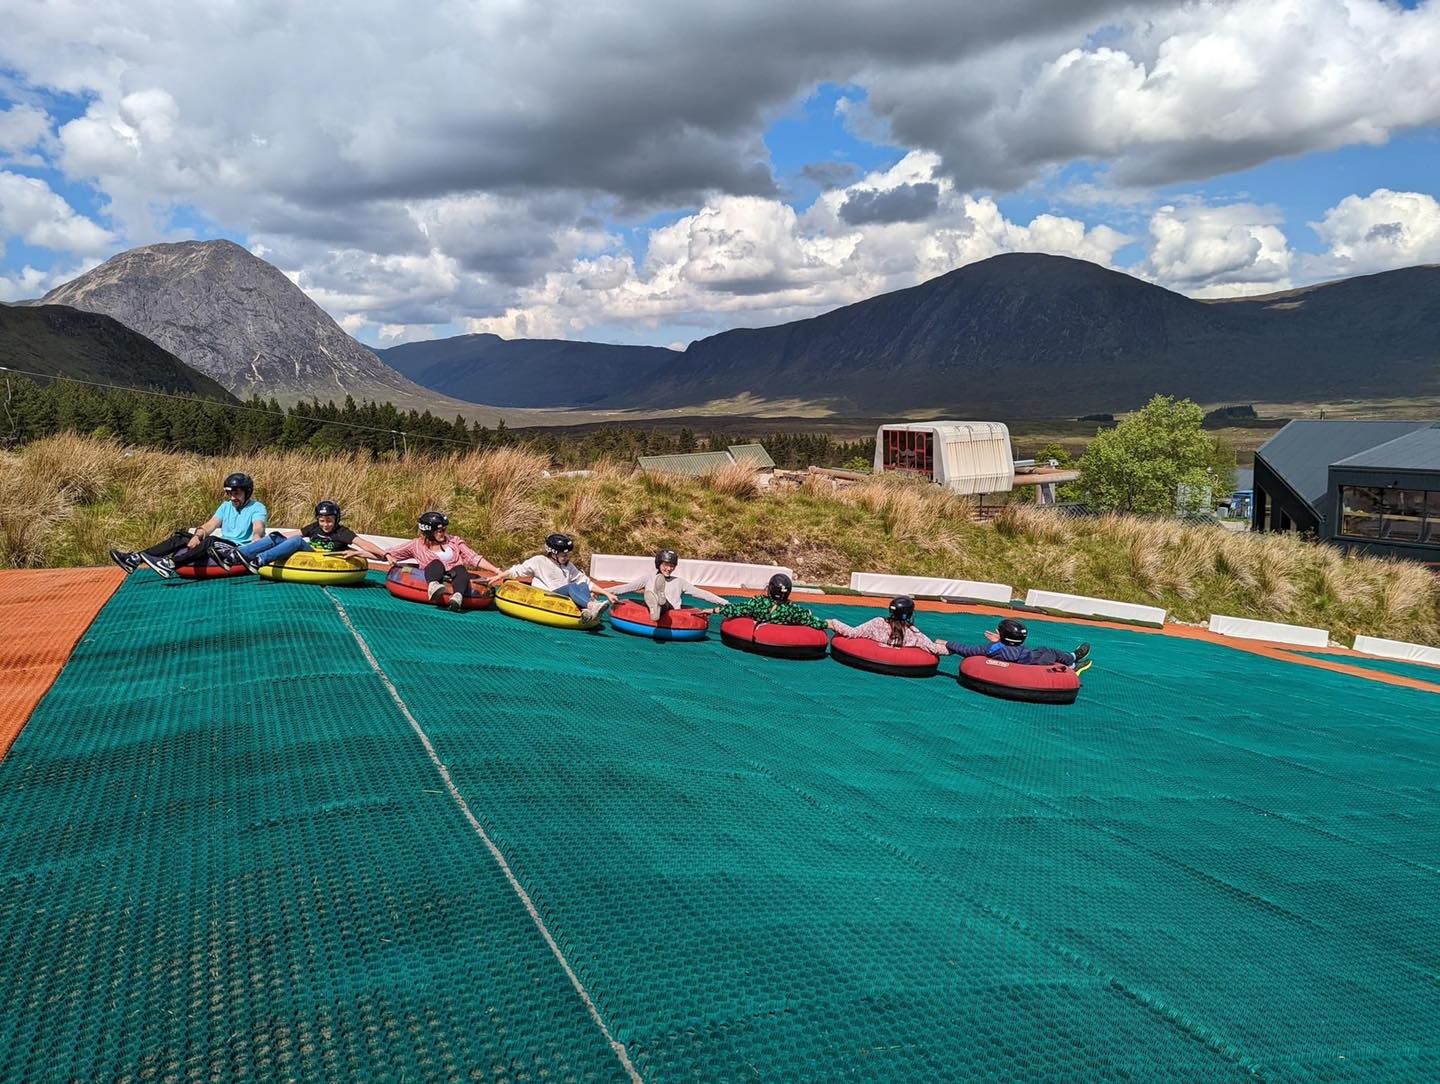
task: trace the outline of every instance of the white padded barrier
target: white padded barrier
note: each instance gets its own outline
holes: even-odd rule
[[[695,584],[712,588],[740,588],[763,589],[774,574],[783,573],[794,579],[794,571],[784,566],[682,559],[676,572]],[[595,579],[605,581],[628,582],[643,575],[655,573],[654,556],[637,556],[592,554],[588,573]]]
[[[1356,636],[1354,643],[1354,650],[1359,653],[1379,657],[1404,661],[1427,663],[1440,666],[1440,648],[1366,636]]]
[[[1312,647],[1328,647],[1330,638],[1327,630],[1301,626],[1221,615],[1210,615],[1209,630],[1220,635]]]
[[[1026,594],[1025,605],[1054,610],[1078,616],[1110,618],[1159,624],[1164,624],[1166,612],[1163,608],[1138,604],[1032,589]]]
[[[943,578],[865,573],[852,573],[849,585],[851,589],[864,594],[885,595],[922,595],[976,599],[1008,604],[1013,596],[1011,586],[994,583]]]

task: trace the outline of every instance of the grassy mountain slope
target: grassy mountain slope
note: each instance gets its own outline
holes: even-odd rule
[[[220,384],[188,366],[168,351],[111,317],[58,305],[12,306],[0,305],[0,365],[46,374],[139,388],[166,390],[233,402],[234,398]]]

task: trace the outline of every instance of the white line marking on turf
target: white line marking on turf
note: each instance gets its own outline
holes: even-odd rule
[[[532,901],[531,897],[515,876],[504,855],[472,812],[423,728],[416,719],[352,622],[344,608],[327,586],[322,590],[330,599],[362,651],[366,659],[419,739],[454,802],[491,854],[585,1005],[591,1017],[632,1081],[641,1084],[643,1079],[632,1062],[624,1045],[614,1038],[604,1021],[594,1001],[564,955]]]

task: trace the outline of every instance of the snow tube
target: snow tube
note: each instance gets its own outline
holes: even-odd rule
[[[350,585],[364,581],[368,568],[368,560],[362,556],[343,556],[314,551],[301,551],[260,567],[258,574],[262,577],[276,581],[334,585]]]
[[[428,584],[422,572],[416,566],[398,565],[391,568],[386,578],[386,588],[393,596],[410,601],[424,603],[431,602],[428,595]],[[492,589],[482,581],[490,574],[477,570],[470,570],[472,575],[471,586],[472,594],[463,600],[462,610],[480,610],[489,605],[493,597]],[[444,605],[451,593],[447,585],[446,590],[439,593],[433,604]]]
[[[962,686],[984,694],[1010,700],[1039,703],[1070,704],[1076,700],[1080,686],[1079,676],[1068,667],[1061,665],[1046,666],[1017,664],[984,656],[973,656],[963,659],[957,677]]]
[[[222,565],[207,559],[206,561],[177,565],[175,569],[175,575],[189,579],[205,579],[230,577],[248,574],[248,569],[243,564]]]
[[[503,614],[553,627],[592,630],[601,622],[599,615],[590,619],[584,618],[579,608],[568,598],[556,595],[518,580],[510,580],[501,584],[495,596],[496,604]]]
[[[917,647],[896,647],[871,640],[837,635],[831,639],[830,656],[837,661],[856,668],[881,674],[910,677],[928,677],[938,673],[939,657]]]
[[[609,609],[610,624],[618,631],[664,641],[694,641],[703,639],[708,629],[708,618],[696,609],[689,608],[673,609],[663,612],[658,622],[652,620],[647,606],[632,600],[624,600]]]
[[[764,623],[757,624],[751,617],[732,617],[723,621],[720,629],[722,641],[728,646],[755,653],[788,659],[820,659],[826,654],[828,639],[826,632],[805,626]]]

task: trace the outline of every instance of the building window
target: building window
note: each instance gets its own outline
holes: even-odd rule
[[[883,470],[916,473],[930,479],[934,476],[933,444],[934,432],[905,430],[885,430],[884,435]]]
[[[1382,520],[1382,490],[1377,488],[1341,486],[1342,517],[1342,534],[1349,537],[1366,538],[1379,538]]]
[[[1341,535],[1351,538],[1374,539],[1406,543],[1440,543],[1440,491],[1342,486],[1340,492],[1342,510]]]

